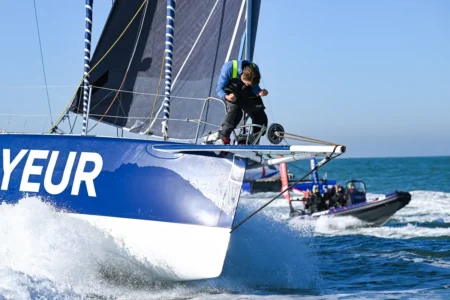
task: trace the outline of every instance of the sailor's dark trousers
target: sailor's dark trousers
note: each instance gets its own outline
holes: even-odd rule
[[[235,94],[237,98],[236,102],[233,103],[225,100],[227,114],[222,126],[220,133],[220,136],[230,138],[231,133],[239,124],[243,116],[243,112],[247,113],[252,120],[252,124],[255,124],[267,126],[268,122],[267,116],[264,110],[265,108],[262,101],[261,97],[255,95],[251,92],[251,88],[245,87]],[[262,129],[258,127],[253,127],[253,134],[258,132]]]

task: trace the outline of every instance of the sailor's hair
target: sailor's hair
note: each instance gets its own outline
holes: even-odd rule
[[[248,81],[250,81],[252,85],[259,85],[261,76],[259,70],[257,69],[252,65],[246,65],[248,66],[244,66],[242,72],[242,79]]]

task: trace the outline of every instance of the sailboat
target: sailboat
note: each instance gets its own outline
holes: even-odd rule
[[[279,124],[267,128],[268,145],[248,144],[217,145],[204,142],[219,129],[224,118],[225,108],[223,101],[216,98],[214,91],[222,64],[233,59],[245,59],[252,62],[261,0],[115,0],[92,57],[90,51],[93,10],[93,0],[86,0],[86,17],[84,71],[80,86],[64,111],[47,133],[4,133],[0,135],[2,184],[0,198],[8,203],[15,203],[27,194],[49,201],[63,212],[88,222],[108,233],[144,264],[161,266],[170,271],[166,279],[180,281],[220,277],[228,247],[231,231],[236,228],[235,217],[246,168],[254,166],[269,166],[300,159],[320,158],[319,167],[346,151],[344,146],[336,144],[316,145],[287,144],[288,135]],[[129,136],[95,136],[88,133],[99,124],[115,127],[118,132],[127,132]],[[83,115],[82,133],[65,132],[61,126],[73,116]],[[245,132],[246,124],[238,129]]]

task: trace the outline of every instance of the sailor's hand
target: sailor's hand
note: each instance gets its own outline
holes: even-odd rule
[[[261,96],[267,96],[268,95],[268,91],[265,89],[264,89],[260,91],[258,95]]]
[[[228,100],[230,102],[235,102],[236,100],[236,96],[232,93],[227,95],[226,94],[225,99]]]

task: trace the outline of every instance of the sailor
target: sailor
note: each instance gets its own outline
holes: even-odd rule
[[[336,207],[338,207],[345,206],[346,204],[345,196],[345,192],[341,185],[339,184],[337,185],[336,186],[336,191],[335,196],[334,194],[332,198],[334,203],[335,202],[336,203]]]
[[[314,202],[315,202],[317,206],[317,209],[320,213],[320,211],[327,210],[326,200],[323,198],[319,190],[319,186],[315,186],[313,190],[313,197],[315,197]]]
[[[315,193],[316,191],[316,187],[313,187],[312,192],[307,198],[305,209],[310,209],[308,210],[312,213],[314,213],[318,211],[317,209],[318,201],[317,197]]]
[[[333,197],[336,193],[336,187],[338,186],[335,185],[334,184],[330,190],[331,197]]]
[[[329,190],[327,185],[324,185],[323,188],[324,191],[323,198],[328,208],[334,207],[335,205],[333,201],[332,200],[332,196],[333,196],[331,191]]]
[[[268,95],[268,90],[260,88],[259,84],[261,76],[257,65],[247,60],[233,60],[225,63],[222,68],[220,76],[218,80],[216,91],[217,95],[225,102],[227,114],[225,119],[219,132],[219,139],[215,144],[229,144],[232,131],[237,127],[243,116],[243,110],[252,119],[252,123],[255,124],[267,126],[268,122],[267,116],[263,109],[265,109],[261,97]],[[258,133],[261,129],[258,127],[253,127],[253,133]]]
[[[351,182],[348,186],[348,188],[345,194],[345,198],[347,206],[352,204],[352,194],[356,193],[355,192],[355,185],[352,183]]]

